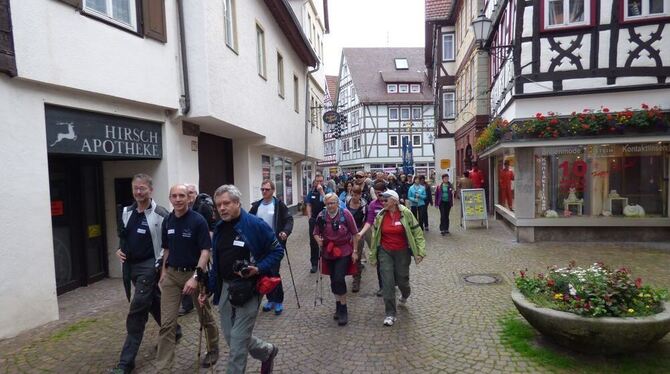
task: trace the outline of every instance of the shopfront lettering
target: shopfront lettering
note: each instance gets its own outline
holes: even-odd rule
[[[640,144],[636,145],[625,145],[623,148],[624,153],[633,153],[654,152],[666,152],[670,151],[670,145],[666,144]]]
[[[95,155],[107,157],[124,158],[160,159],[162,155],[162,127],[160,123],[84,111],[47,105],[46,110],[46,123],[48,146],[48,152],[55,154],[68,154]]]

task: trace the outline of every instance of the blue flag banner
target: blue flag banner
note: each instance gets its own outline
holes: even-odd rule
[[[406,174],[414,174],[413,159],[413,152],[412,145],[407,137],[402,137],[402,150],[403,172]]]

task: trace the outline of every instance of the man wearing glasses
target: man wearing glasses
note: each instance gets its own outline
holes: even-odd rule
[[[375,199],[372,189],[366,182],[367,175],[362,171],[356,171],[355,177],[354,184],[360,186],[362,193],[362,198],[369,202]]]
[[[275,189],[274,182],[266,178],[261,185],[262,199],[252,203],[249,213],[257,216],[267,223],[272,228],[282,247],[286,250],[287,237],[291,234],[293,226],[293,219],[286,205],[280,200],[274,197]],[[263,306],[262,311],[267,312],[274,309],[275,315],[280,315],[283,310],[283,305],[284,293],[281,281],[277,287],[267,295],[268,302]],[[280,261],[271,271],[271,276],[279,276]]]
[[[316,273],[318,268],[319,254],[319,246],[312,234],[315,227],[317,217],[319,214],[325,207],[324,201],[325,191],[323,184],[324,180],[322,174],[317,174],[314,179],[312,188],[306,198],[306,213],[309,218],[310,255],[311,268],[309,273]]]
[[[382,181],[375,183],[374,188],[375,199],[370,202],[369,201],[365,224],[358,234],[359,239],[364,238],[370,250],[372,250],[371,245],[371,236],[372,232],[370,229],[373,225],[377,215],[384,207],[381,197],[383,193],[387,191],[386,183]],[[379,262],[377,262],[376,268],[379,288],[375,296],[382,297],[382,283]]]

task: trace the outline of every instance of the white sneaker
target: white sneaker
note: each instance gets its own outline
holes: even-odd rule
[[[388,316],[384,318],[383,324],[386,326],[391,326],[395,323],[396,319],[397,318],[392,316]]]

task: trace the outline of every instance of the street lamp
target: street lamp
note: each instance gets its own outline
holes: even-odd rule
[[[482,8],[479,15],[476,19],[471,22],[471,26],[473,30],[475,36],[475,40],[480,43],[480,48],[483,48],[484,43],[487,41],[490,32],[492,21],[488,18],[486,16]]]

